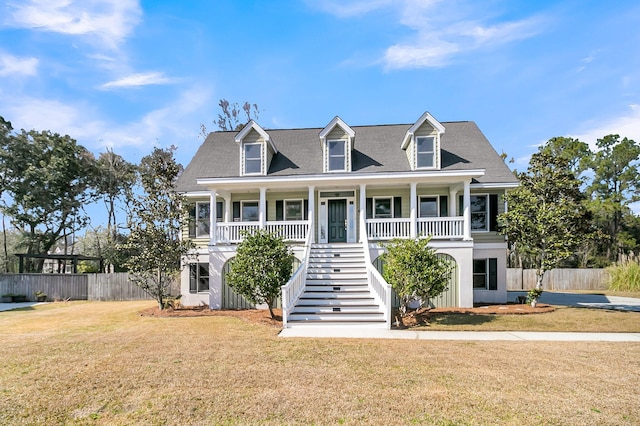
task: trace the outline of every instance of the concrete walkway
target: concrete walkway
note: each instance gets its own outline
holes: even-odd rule
[[[540,297],[539,302],[552,305],[561,306],[581,307],[605,309],[640,312],[640,298],[636,298],[613,296],[609,296],[602,294],[592,294],[546,291]],[[526,291],[508,291],[508,301],[515,301],[518,296],[526,296]]]
[[[427,331],[393,330],[350,327],[322,327],[304,326],[302,327],[282,330],[278,336],[283,337],[334,338],[392,339],[415,340],[481,341],[570,341],[575,342],[582,341],[605,342],[640,342],[640,333],[593,333],[571,332],[505,332],[442,331]]]
[[[45,302],[20,302],[18,303],[0,303],[0,311],[6,311],[15,309],[26,308],[40,304],[47,303]]]

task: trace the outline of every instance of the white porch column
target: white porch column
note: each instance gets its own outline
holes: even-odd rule
[[[458,216],[457,209],[457,198],[458,188],[451,188],[450,186],[449,191],[449,208],[448,206],[449,213],[449,217],[453,217]]]
[[[315,219],[315,186],[308,186],[308,210],[307,215],[312,224],[315,224],[316,220]],[[308,230],[311,234],[310,242],[313,243],[315,242],[314,229],[312,228]]]
[[[226,222],[231,222],[232,220],[231,214],[232,216],[231,210],[232,206],[231,197],[230,195],[224,197],[224,208],[225,206],[224,213],[224,217],[223,221]]]
[[[359,239],[362,243],[366,237],[367,230],[366,223],[366,184],[360,184],[360,188],[359,215],[360,215],[359,222],[361,224],[365,223],[364,229],[360,229],[360,237]]]
[[[266,219],[267,215],[266,208],[266,188],[264,187],[260,187],[259,189],[260,193],[259,200],[259,225],[260,229],[264,229],[266,225]]]
[[[217,219],[216,196],[216,190],[212,189],[210,193],[210,213],[209,217],[210,237],[210,245],[217,245],[217,236],[216,231]]]
[[[417,186],[417,182],[410,182],[410,223],[411,221],[410,237],[414,240],[417,236],[417,192],[416,190]]]
[[[465,181],[464,184],[463,196],[464,216],[464,232],[463,239],[468,241],[472,239],[471,236],[471,220],[470,197],[470,181]]]

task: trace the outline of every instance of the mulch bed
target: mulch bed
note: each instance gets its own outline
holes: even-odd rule
[[[186,317],[219,316],[236,317],[248,322],[277,327],[282,327],[282,309],[274,309],[275,319],[271,318],[268,310],[258,310],[254,309],[244,310],[211,310],[205,305],[196,307],[182,307],[175,309],[171,308],[159,310],[157,306],[140,311],[140,315],[150,317]],[[493,314],[500,315],[520,315],[545,313],[554,311],[555,307],[545,304],[539,304],[534,308],[527,304],[510,304],[499,305],[484,305],[471,308],[437,308],[431,309],[425,308],[412,313],[403,319],[404,326],[409,327],[428,323],[430,318],[434,314],[458,314],[481,315]]]

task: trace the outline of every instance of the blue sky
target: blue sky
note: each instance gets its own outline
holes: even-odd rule
[[[613,132],[640,141],[640,3],[636,1],[554,1],[320,0],[262,1],[10,0],[0,3],[0,113],[17,128],[49,130],[70,135],[97,154],[108,146],[135,163],[155,146],[177,145],[177,158],[186,166],[202,140],[198,135],[201,122],[214,130],[218,99],[257,103],[261,110],[258,122],[265,128],[323,127],[337,114],[350,125],[412,123],[426,110],[440,121],[474,120],[499,152],[504,151],[517,160],[513,167],[523,170],[536,146],[554,136],[572,136],[593,144],[597,138]]]

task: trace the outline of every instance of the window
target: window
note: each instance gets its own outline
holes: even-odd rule
[[[259,221],[259,212],[258,201],[243,201],[242,204],[241,219],[243,222],[250,221]]]
[[[488,259],[473,259],[473,289],[480,289],[497,290],[497,258],[490,258]]]
[[[303,200],[284,200],[284,208],[285,212],[284,219],[288,221],[293,220],[303,220]]]
[[[471,231],[488,231],[488,195],[474,195],[470,197],[471,217]]]
[[[210,206],[209,202],[196,202],[196,237],[209,237],[210,221]]]
[[[393,218],[393,207],[392,198],[374,198],[374,218]]]
[[[328,141],[329,156],[328,161],[328,171],[343,171],[346,169],[345,152],[345,141],[341,140],[334,140],[332,141]]]
[[[258,174],[262,172],[261,161],[261,157],[262,145],[258,143],[251,144],[244,144],[245,164],[245,174]]]
[[[208,263],[194,263],[189,265],[190,267],[190,285],[189,289],[191,293],[204,292],[209,292],[209,278]]]
[[[419,217],[438,217],[438,211],[439,213],[438,204],[438,197],[420,197],[419,202]]]
[[[434,167],[434,145],[435,137],[416,137],[417,168],[425,168]]]

